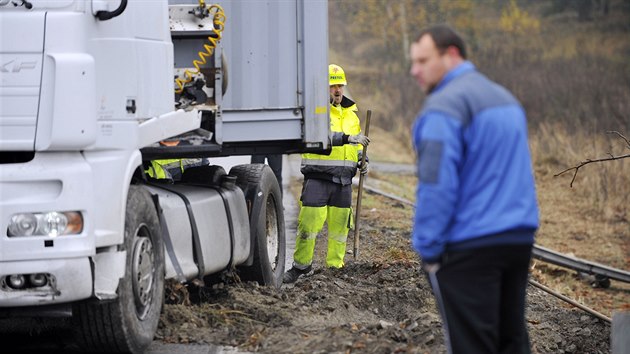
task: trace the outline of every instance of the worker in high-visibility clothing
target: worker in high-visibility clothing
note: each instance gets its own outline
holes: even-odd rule
[[[351,205],[352,201],[352,179],[359,168],[362,174],[368,173],[367,161],[363,166],[358,166],[363,147],[369,145],[369,138],[361,134],[360,121],[356,114],[357,108],[356,104],[344,95],[344,87],[347,83],[344,71],[340,66],[331,64],[329,68],[330,110],[330,120],[332,135],[332,152],[328,155],[308,153],[302,155],[301,171],[304,176],[298,220],[297,235],[292,268],[283,275],[284,283],[293,283],[301,276],[311,272],[316,238],[326,221],[328,225],[328,236],[326,266],[332,268],[343,268],[347,237],[353,222]]]
[[[179,181],[181,178],[186,168],[197,166],[207,165],[209,161],[205,158],[194,158],[184,159],[179,158],[175,159],[165,159],[151,160],[145,170],[145,172],[149,177],[157,179],[162,179],[174,181]]]

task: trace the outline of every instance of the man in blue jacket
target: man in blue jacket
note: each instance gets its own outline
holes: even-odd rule
[[[465,43],[453,29],[445,25],[436,25],[423,30],[410,49],[412,63],[410,73],[428,96],[413,127],[412,136],[417,155],[417,205],[411,243],[421,257],[442,315],[446,345],[451,353],[529,353],[530,349],[524,314],[528,269],[535,232],[539,224],[535,186],[528,143],[526,115],[518,101],[505,89],[478,72],[473,64],[466,60]]]

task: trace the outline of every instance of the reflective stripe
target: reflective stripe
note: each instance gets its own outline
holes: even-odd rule
[[[347,239],[347,234],[333,234],[329,233],[328,238],[332,240],[334,240],[341,243],[346,243]]]
[[[357,162],[353,161],[345,160],[334,160],[312,159],[307,159],[303,158],[302,161],[302,165],[313,165],[328,166],[351,167],[355,167],[358,165]]]
[[[183,168],[183,165],[182,160],[180,160],[173,162],[164,164],[160,164],[160,166],[164,169],[181,168],[179,169]]]
[[[297,237],[305,240],[313,240],[317,238],[318,233],[313,233],[299,232],[297,235]]]

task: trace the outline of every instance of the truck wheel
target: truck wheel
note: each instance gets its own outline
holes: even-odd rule
[[[131,185],[129,189],[125,219],[125,242],[120,247],[126,251],[126,259],[125,276],[120,279],[117,291],[118,298],[114,301],[102,302],[90,300],[79,303],[73,308],[78,344],[86,351],[121,353],[142,353],[152,341],[157,328],[164,297],[164,249],[158,217],[150,193],[140,186]]]
[[[230,175],[237,176],[237,185],[243,190],[248,205],[253,252],[253,264],[249,266],[243,266],[239,267],[241,279],[256,281],[262,285],[281,287],[285,265],[286,247],[284,217],[280,188],[273,172],[269,166],[260,164],[234,166],[230,171]]]

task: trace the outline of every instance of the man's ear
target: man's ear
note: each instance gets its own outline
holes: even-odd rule
[[[447,54],[451,57],[461,57],[461,54],[459,50],[456,46],[449,46],[446,50]]]
[[[443,56],[445,65],[449,70],[453,68],[463,62],[464,60],[458,48],[454,46],[449,46],[446,50],[444,55]]]

